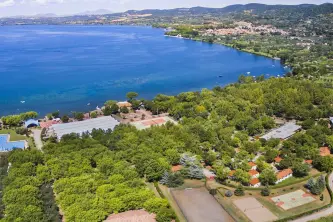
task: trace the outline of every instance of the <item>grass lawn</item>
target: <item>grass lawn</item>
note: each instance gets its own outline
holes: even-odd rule
[[[14,130],[0,130],[0,134],[10,134],[10,141],[26,140],[27,138],[26,136],[17,134]]]

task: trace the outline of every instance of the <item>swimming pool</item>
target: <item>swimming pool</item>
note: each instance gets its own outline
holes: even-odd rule
[[[25,142],[23,141],[9,141],[9,135],[0,135],[0,152],[9,151],[13,150],[15,148],[19,148],[24,149],[25,147]]]

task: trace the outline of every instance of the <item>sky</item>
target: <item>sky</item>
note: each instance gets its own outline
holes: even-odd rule
[[[301,4],[305,3],[320,4],[328,2],[333,3],[333,0],[258,0],[204,0],[0,0],[0,17],[23,15],[31,15],[52,13],[59,15],[66,15],[79,13],[87,11],[92,11],[100,9],[107,9],[113,12],[121,12],[132,9],[138,10],[143,9],[164,9],[199,6],[221,8],[233,4],[261,3],[268,4]]]

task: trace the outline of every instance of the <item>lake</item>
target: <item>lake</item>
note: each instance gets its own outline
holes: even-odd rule
[[[186,91],[195,91],[220,85],[221,86],[237,81],[239,75],[249,72],[251,76],[284,74],[285,70],[279,61],[243,52],[223,46],[164,36],[164,30],[147,27],[119,26],[2,26],[0,32],[0,115],[12,114],[32,110],[38,111],[41,115],[58,110],[63,114],[73,111],[86,111],[102,105],[107,100],[126,100],[125,94],[130,91],[138,92],[141,98],[151,99],[159,93],[174,95]]]

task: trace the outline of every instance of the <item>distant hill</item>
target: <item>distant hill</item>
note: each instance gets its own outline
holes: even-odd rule
[[[166,9],[162,10],[158,9],[134,10],[130,10],[123,13],[117,13],[120,14],[151,14],[154,16],[168,16],[191,15],[193,16],[203,14],[218,14],[237,13],[247,11],[251,11],[252,13],[256,13],[261,14],[265,13],[267,14],[272,13],[276,14],[277,13],[286,14],[292,13],[313,14],[317,15],[318,14],[333,13],[333,4],[327,3],[320,5],[309,4],[293,5],[271,5],[251,3],[251,4],[242,5],[240,4],[231,5],[223,8],[216,8],[196,7],[188,8]]]
[[[107,14],[111,14],[115,13],[111,11],[106,9],[97,9],[99,10],[91,11],[87,11],[80,13],[75,14],[77,15],[102,15]]]

